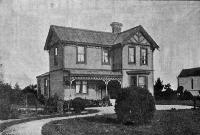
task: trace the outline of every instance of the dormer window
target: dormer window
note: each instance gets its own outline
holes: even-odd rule
[[[102,64],[110,64],[109,56],[109,52],[108,48],[102,48]]]
[[[77,63],[86,63],[86,50],[84,46],[77,46]]]
[[[54,65],[57,66],[58,64],[58,48],[56,48],[58,47],[54,48]]]
[[[148,59],[147,54],[147,49],[145,48],[141,48],[140,54],[141,64],[142,65],[147,65],[148,64],[148,60],[147,57]]]

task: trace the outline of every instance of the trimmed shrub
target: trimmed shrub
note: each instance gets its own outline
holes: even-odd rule
[[[101,106],[111,106],[113,104],[111,104],[109,96],[105,96],[102,100],[103,105]]]
[[[57,96],[53,96],[55,97],[50,97],[46,102],[45,104],[44,111],[48,113],[53,113],[57,112],[57,104],[58,100]]]
[[[74,109],[75,113],[79,113],[85,109],[86,105],[86,104],[85,100],[79,97],[78,97],[72,100],[72,106]]]
[[[37,99],[38,100],[40,104],[45,105],[45,99],[44,95],[39,95]]]
[[[8,116],[12,119],[14,119],[19,118],[20,112],[20,111],[15,108],[12,108],[10,111],[10,116]]]
[[[10,104],[4,103],[0,103],[0,119],[5,120],[9,118],[11,108]]]
[[[146,89],[138,87],[129,87],[127,88],[122,88],[120,93],[118,94],[115,105],[115,111],[117,115],[118,120],[123,123],[126,124],[126,123],[141,124],[148,122],[150,122],[154,115],[155,109],[155,102],[153,97],[151,93]]]
[[[186,90],[185,90],[182,97],[183,100],[193,100],[193,95],[190,93],[192,92],[190,92]]]
[[[63,107],[63,111],[66,112],[70,111],[70,108],[72,108],[72,100],[66,100],[68,101],[64,101]]]

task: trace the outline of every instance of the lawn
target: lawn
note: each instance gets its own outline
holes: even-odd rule
[[[98,116],[83,118],[79,118],[68,120],[64,120],[54,121],[47,124],[43,126],[42,130],[42,134],[45,135],[100,135],[199,135],[200,133],[200,110],[171,110],[169,111],[156,111],[154,118],[151,123],[144,125],[141,126],[137,125],[124,125],[119,123],[116,119],[116,115],[110,115]]]
[[[159,105],[184,105],[193,106],[193,101],[191,100],[156,100],[156,104]],[[197,104],[200,105],[200,101],[197,101]]]

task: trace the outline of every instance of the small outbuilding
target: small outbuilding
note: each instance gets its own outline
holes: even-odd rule
[[[200,67],[195,68],[183,69],[178,76],[177,80],[178,82],[178,86],[183,86],[183,90],[185,91],[186,90],[190,91],[193,96],[199,96],[200,94]]]

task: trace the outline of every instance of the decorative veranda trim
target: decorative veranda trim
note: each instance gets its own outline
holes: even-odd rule
[[[88,77],[80,76],[72,76],[71,75],[70,80],[101,80],[105,82],[107,82],[115,80],[119,82],[121,85],[121,82],[122,78],[120,77],[103,77],[97,76],[91,77],[93,76]]]
[[[74,80],[100,80],[104,81],[106,88],[106,96],[108,96],[108,88],[107,87],[109,82],[114,80],[119,82],[121,86],[121,80],[123,79],[116,77],[97,77],[99,76],[95,77],[87,77],[75,76],[73,77],[72,75],[71,79]]]
[[[104,82],[106,87],[106,95],[108,95],[108,91],[107,87],[109,82],[112,81],[118,81],[120,84],[121,86],[122,81],[122,77],[105,76],[75,76],[71,75],[73,76],[66,76],[64,77],[64,81],[69,81],[70,83],[70,90],[71,88],[72,82],[76,80],[100,80]],[[70,95],[71,97],[71,92]]]

